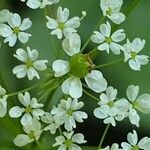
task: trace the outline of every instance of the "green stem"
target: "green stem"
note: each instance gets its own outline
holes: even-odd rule
[[[92,34],[91,33],[89,37],[83,46],[81,50],[81,54],[83,51],[86,47],[90,41],[91,35],[92,37],[93,31]],[[94,27],[94,31],[98,28],[101,23],[104,23],[102,22],[106,19],[105,18],[103,15],[102,17],[99,21],[95,28]]]
[[[38,150],[44,150],[41,145],[38,141],[35,141],[38,148]]]
[[[84,89],[83,88],[83,92],[88,95],[88,96],[92,98],[98,102],[101,100],[99,99],[88,92]]]
[[[94,53],[96,50],[97,52],[97,47],[95,48],[88,53],[90,55]]]
[[[124,11],[124,13],[127,17],[132,11],[133,9],[134,11],[134,9],[138,4],[140,1],[141,0],[132,0],[130,4],[129,3],[129,7]]]
[[[107,133],[110,126],[110,124],[108,124],[105,129],[99,144],[98,149],[99,150],[100,150],[105,139]]]
[[[122,62],[123,60],[123,58],[119,59],[114,61],[112,61],[108,63],[96,66],[93,67],[93,69],[96,69],[105,67],[115,64],[119,62]]]
[[[16,92],[8,94],[6,95],[9,97],[15,96],[19,93],[23,93],[24,92],[29,91],[39,86],[41,83],[37,83],[39,84],[36,84],[30,87]]]
[[[58,128],[60,135],[64,135],[63,134],[61,127]]]

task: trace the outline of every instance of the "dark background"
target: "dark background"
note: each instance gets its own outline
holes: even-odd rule
[[[10,10],[10,11],[19,13],[23,18],[30,17],[33,23],[32,28],[28,32],[32,34],[32,36],[27,44],[32,48],[38,49],[40,54],[40,58],[49,60],[50,64],[57,58],[62,58],[63,54],[60,41],[53,36],[52,38],[49,31],[45,25],[44,11],[39,9],[33,10],[29,8],[23,3],[18,0],[0,0],[0,10],[5,8]],[[126,96],[125,92],[128,85],[135,84],[140,86],[140,93],[150,93],[150,64],[142,67],[142,71],[138,72],[134,71],[129,68],[127,63],[120,63],[100,69],[103,73],[109,84],[118,89],[119,95],[120,98]],[[142,53],[150,56],[150,0],[141,0],[137,7],[129,14],[125,22],[117,28],[124,28],[128,38],[132,41],[135,37],[139,37],[146,40],[146,45]],[[81,11],[83,10],[87,12],[87,17],[83,20],[79,29],[79,34],[81,35],[83,44],[92,32],[102,15],[100,9],[99,4],[99,0],[61,0],[61,2],[54,6],[53,10],[50,10],[49,14],[53,16],[53,11],[60,5],[69,8],[72,16],[81,16]],[[19,44],[12,48],[3,43],[0,49],[0,66],[1,84],[7,89],[8,93],[11,93],[19,90],[28,87],[37,82],[37,79],[32,82],[28,81],[27,78],[20,80],[15,78],[15,77],[12,73],[12,68],[18,64],[19,62],[12,56],[15,52],[18,47],[22,47]],[[105,126],[100,119],[96,119],[93,115],[93,111],[95,107],[97,107],[96,103],[90,97],[83,96],[82,100],[85,102],[85,111],[89,114],[89,118],[82,124],[78,124],[76,131],[84,133],[85,136],[88,141],[87,145],[92,147],[86,147],[85,150],[94,150],[94,146],[98,145],[100,138],[105,128]],[[109,131],[105,141],[104,146],[109,145],[115,142],[121,143],[122,141],[126,141],[126,134],[134,129],[138,130],[139,135],[139,139],[146,135],[150,137],[150,116],[146,115],[140,114],[141,118],[140,124],[140,128],[136,128],[136,127],[130,124],[128,119],[126,119],[122,122],[117,122],[117,127],[115,128],[111,127]],[[4,118],[0,118],[0,150],[17,150],[12,141],[15,136],[20,133],[23,133],[18,119],[11,119],[7,116]],[[102,53],[98,53],[96,59],[97,64],[110,62],[109,61],[118,59],[122,56],[115,56],[112,54],[108,55],[104,52]],[[42,138],[41,142],[44,149],[50,149],[54,139],[48,133],[45,138]],[[14,104],[18,104],[17,97],[8,100],[9,108]],[[132,0],[124,0],[125,4],[124,3],[123,10],[125,10],[130,4]],[[37,149],[34,144],[31,144],[26,147],[22,149]],[[91,50],[94,46],[91,42],[85,51]],[[57,103],[58,100],[54,97],[53,98],[51,105]],[[33,96],[37,97],[35,90],[32,93]],[[60,95],[58,89],[57,98]]]

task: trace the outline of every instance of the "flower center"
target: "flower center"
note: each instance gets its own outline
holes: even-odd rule
[[[112,12],[111,8],[108,8],[106,11],[106,15],[110,15],[108,16],[112,15],[113,12]]]
[[[72,144],[72,141],[69,139],[65,141],[65,144],[68,150],[71,146]]]
[[[132,150],[140,150],[138,145],[135,145]]]
[[[21,31],[20,30],[19,27],[14,27],[13,30],[14,33],[17,34]]]
[[[65,24],[63,23],[59,23],[58,25],[58,29],[59,27],[62,31],[65,27]]]
[[[30,107],[26,107],[25,110],[26,113],[31,113],[32,112],[32,108]]]
[[[137,54],[136,53],[136,52],[131,52],[131,56],[134,60]]]
[[[35,138],[34,133],[35,133],[32,129],[28,135],[30,139],[34,139]]]
[[[29,59],[26,63],[26,65],[28,68],[33,67],[33,62],[30,60]]]
[[[109,107],[113,107],[114,106],[114,102],[112,101],[111,100],[108,104]]]
[[[71,74],[77,77],[82,78],[86,76],[89,72],[93,65],[93,64],[89,57],[88,56],[88,55],[81,54],[78,54],[74,55],[72,58],[71,56],[70,63],[70,70]]]
[[[73,110],[69,109],[68,111],[67,109],[67,114],[70,116],[72,116],[73,112]]]
[[[114,41],[112,39],[111,37],[110,37],[108,37],[104,40],[109,44]]]

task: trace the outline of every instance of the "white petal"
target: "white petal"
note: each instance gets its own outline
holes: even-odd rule
[[[91,73],[88,74],[85,78],[85,80],[89,88],[97,93],[101,93],[101,92],[106,90],[107,86],[107,82],[104,78],[101,72],[96,70],[92,70]]]
[[[130,61],[129,59],[129,64],[130,68],[136,71],[140,71],[141,65],[140,63],[132,59]]]
[[[86,143],[86,141],[84,139],[84,135],[80,133],[76,133],[78,134],[73,135],[72,140],[72,142],[80,144]]]
[[[135,59],[136,59],[137,62],[142,65],[146,65],[149,61],[149,57],[145,55],[137,55]]]
[[[109,22],[106,22],[106,24],[103,24],[100,26],[100,30],[102,34],[106,37],[110,37],[111,31],[111,26]]]
[[[98,46],[98,50],[103,51],[107,51],[105,52],[109,53],[109,44],[108,43],[104,43]]]
[[[21,119],[21,124],[24,126],[33,124],[32,123],[32,119],[31,114],[27,113],[25,113]]]
[[[8,37],[12,35],[13,33],[12,29],[7,25],[5,24],[0,24],[0,35],[3,37]]]
[[[20,48],[18,49],[17,50],[15,55],[14,53],[14,57],[15,57],[19,60],[23,62],[27,62],[28,58],[28,56],[25,50],[21,48]]]
[[[19,32],[18,37],[21,43],[27,43],[29,39],[29,37],[33,36],[32,35],[24,32]]]
[[[47,67],[46,63],[49,61],[45,60],[37,60],[39,61],[35,61],[33,64],[34,68],[38,70],[43,71],[47,69]]]
[[[126,92],[128,99],[132,102],[134,102],[136,99],[139,93],[139,86],[131,85],[129,86],[128,87]]]
[[[30,94],[27,92],[26,91],[24,95],[21,93],[18,94],[18,98],[20,102],[23,106],[28,107],[30,104]]]
[[[62,90],[64,93],[69,95],[74,98],[78,98],[82,96],[82,85],[80,79],[75,77],[70,77],[69,79],[65,80],[63,84],[62,85]]]
[[[117,24],[120,24],[125,21],[125,17],[126,18],[124,14],[119,12],[120,13],[114,13],[108,18],[112,19],[110,20]]]
[[[27,6],[33,9],[36,9],[40,7],[41,3],[41,1],[39,0],[28,0],[27,2]]]
[[[13,141],[15,145],[21,147],[26,145],[34,141],[32,140],[31,140],[29,136],[24,134],[21,134],[17,135]]]
[[[120,29],[118,30],[111,35],[113,36],[111,36],[113,41],[115,42],[119,42],[123,41],[126,37],[126,36],[123,29]]]
[[[38,54],[39,54],[37,50],[35,49],[31,50],[30,47],[27,47],[27,52],[30,60],[34,61],[38,58]]]
[[[29,80],[33,80],[34,76],[35,77],[38,79],[40,79],[39,75],[35,69],[33,68],[29,68],[27,74]]]
[[[66,22],[69,16],[69,10],[66,8],[62,9],[62,7],[58,7],[57,12],[57,18],[59,22]]]
[[[105,38],[100,32],[94,31],[94,33],[91,37],[91,40],[95,43],[99,43],[97,44],[104,42]]]
[[[68,62],[64,60],[59,60],[61,59],[54,61],[52,65],[53,70],[55,71],[55,77],[59,77],[64,75],[68,73],[70,69],[70,66]]]
[[[6,100],[4,100],[0,98],[0,117],[4,117],[5,116],[7,112],[7,108],[5,107],[7,107],[7,103]]]
[[[32,26],[32,23],[29,18],[25,18],[22,23],[20,27],[18,28],[22,31],[24,31],[28,29]]]
[[[116,43],[113,42],[110,44],[110,48],[115,55],[119,55],[120,54],[120,50],[124,50],[124,47]]]
[[[52,35],[56,35],[58,39],[62,39],[63,35],[63,33],[61,29],[56,29],[52,31],[51,34]]]
[[[15,13],[11,15],[11,20],[14,26],[15,27],[19,27],[21,24],[21,16],[20,18],[19,14]]]
[[[13,68],[13,74],[16,74],[17,79],[18,78],[22,78],[26,76],[27,72],[28,69],[26,65],[20,65]]]
[[[132,109],[131,111],[130,109],[129,118],[129,119],[132,124],[137,126],[138,128],[139,126],[139,124],[140,118],[136,111],[137,110]]]
[[[4,43],[7,43],[8,42],[10,47],[12,47],[16,44],[17,40],[17,35],[15,34],[10,35],[12,36],[7,37],[4,41]]]
[[[46,28],[52,29],[56,29],[58,26],[58,24],[54,19],[47,16],[46,17],[48,21],[46,25],[48,27]]]
[[[141,40],[140,38],[135,38],[132,43],[132,47],[133,51],[135,51],[137,54],[139,52],[144,48],[145,44],[145,40]]]
[[[10,117],[13,118],[20,118],[18,117],[22,116],[22,114],[24,111],[24,109],[19,107],[20,106],[14,106],[14,107],[10,109],[9,114]]]
[[[137,144],[138,140],[137,134],[135,130],[133,130],[133,135],[132,133],[128,133],[127,138],[128,142],[132,145],[133,145],[133,146]]]
[[[70,28],[74,28],[75,29],[79,27],[80,25],[80,18],[78,17],[74,17],[70,19],[65,23],[65,27]]]
[[[62,46],[65,52],[70,56],[72,56],[80,52],[81,44],[81,40],[80,36],[76,33],[72,33],[68,38],[69,39],[64,39],[62,43]]]

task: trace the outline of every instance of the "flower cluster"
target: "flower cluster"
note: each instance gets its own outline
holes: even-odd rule
[[[28,46],[25,48],[17,48],[16,52],[13,56],[19,60],[22,64],[16,66],[12,69],[12,73],[19,79],[26,77],[31,81],[35,78],[40,79],[39,71],[47,71],[45,79],[38,84],[26,89],[13,93],[7,93],[5,89],[0,85],[0,117],[4,117],[7,112],[7,100],[13,96],[18,96],[19,104],[9,109],[9,116],[12,118],[19,118],[25,134],[19,134],[14,139],[14,144],[21,147],[33,142],[38,143],[43,133],[48,131],[52,134],[61,134],[55,137],[56,142],[51,146],[58,147],[58,150],[81,150],[80,144],[84,144],[87,142],[82,133],[75,133],[74,129],[76,129],[78,123],[83,123],[88,117],[87,113],[80,110],[84,105],[83,101],[80,99],[84,92],[92,99],[98,100],[98,107],[94,109],[93,113],[95,117],[102,119],[105,124],[116,126],[116,121],[121,121],[128,117],[130,121],[130,123],[139,127],[140,117],[139,112],[146,114],[150,114],[150,94],[145,93],[139,96],[139,85],[128,85],[126,92],[127,97],[119,98],[117,89],[113,88],[105,78],[102,71],[99,70],[99,66],[104,66],[106,65],[96,65],[91,55],[95,50],[102,51],[106,51],[108,55],[111,51],[116,55],[124,54],[124,62],[128,62],[131,69],[136,71],[140,71],[142,65],[148,64],[149,60],[149,56],[139,54],[144,48],[146,41],[136,37],[132,42],[128,39],[124,29],[120,29],[114,30],[111,24],[108,20],[99,24],[99,31],[94,31],[89,38],[89,40],[81,47],[82,43],[81,38],[77,30],[80,26],[82,21],[86,15],[86,11],[82,11],[82,16],[77,18],[77,16],[70,18],[70,12],[68,8],[63,8],[59,6],[56,11],[56,16],[52,18],[48,13],[44,14],[47,21],[45,25],[50,31],[51,36],[55,35],[61,44],[63,50],[67,57],[54,60],[53,63],[48,66],[48,60],[39,60],[39,53],[37,49],[32,49]],[[25,31],[32,27],[32,23],[28,17],[22,20],[19,14],[10,12],[11,11],[5,9],[0,12],[0,35],[10,47],[16,46],[18,40],[23,44],[27,43],[32,35]],[[120,12],[123,4],[123,0],[100,0],[100,7],[102,10],[104,19],[110,18],[109,20],[118,25],[125,21],[126,15]],[[141,149],[145,150],[149,150],[150,144],[150,137],[144,137],[138,142],[137,132],[133,129],[133,133],[128,133],[127,138],[128,142],[121,142],[121,149],[116,142],[112,146],[108,146],[104,148],[99,147],[99,150],[137,150]],[[53,4],[57,4],[60,0],[20,0],[32,9],[42,8],[49,9]],[[55,105],[50,106],[50,98],[59,86],[61,87],[60,92],[62,93],[62,97],[56,101]],[[82,53],[90,41],[97,44],[96,48],[88,53]],[[29,91],[39,86],[40,92],[36,95],[40,98],[31,98]],[[93,95],[87,91],[87,89],[92,91]],[[122,42],[126,39],[126,43]],[[100,98],[96,98],[98,94]]]

